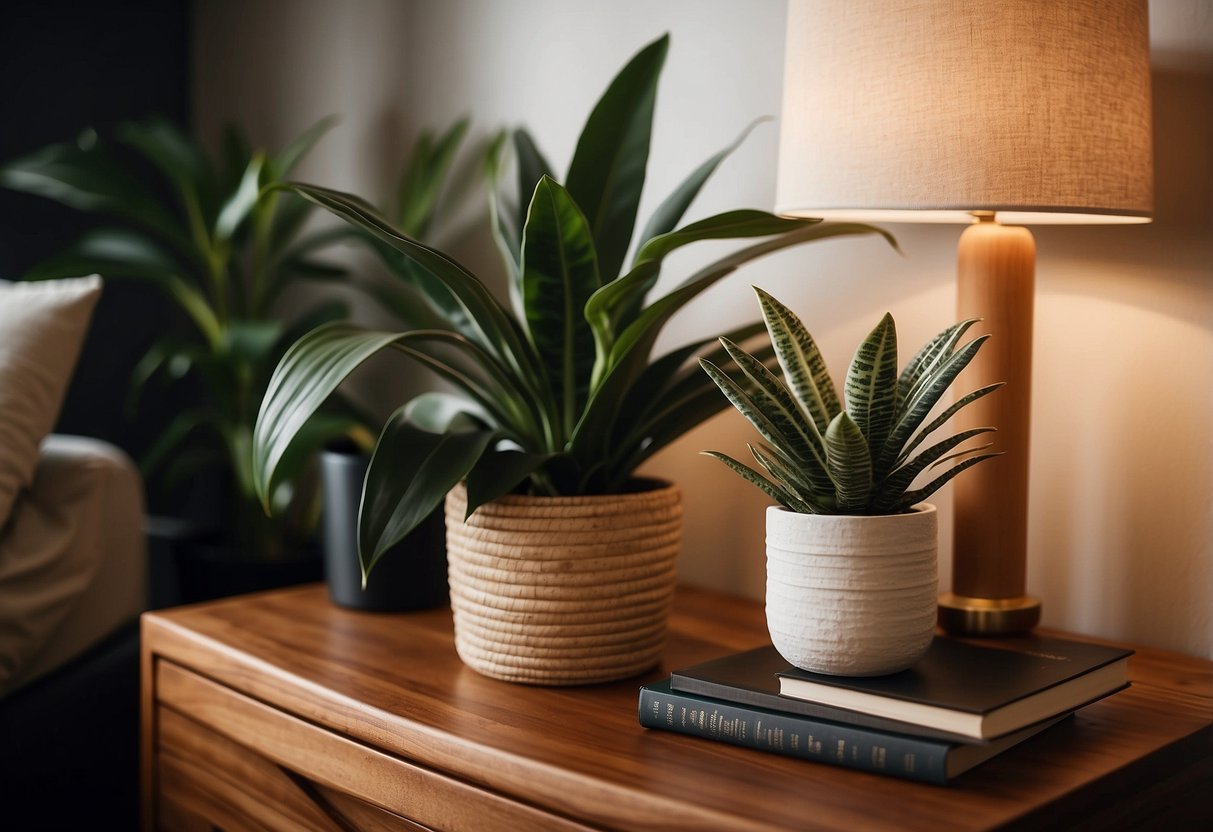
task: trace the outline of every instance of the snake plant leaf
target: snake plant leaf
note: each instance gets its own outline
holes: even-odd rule
[[[897,344],[896,329],[892,316],[887,313],[858,347],[848,370],[845,382],[845,409],[868,442],[870,457],[875,458],[886,442],[896,417],[897,361]]]
[[[495,429],[478,426],[473,419],[454,420],[446,432],[438,434],[421,429],[408,420],[403,406],[389,419],[380,436],[369,465],[359,515],[359,552],[364,586],[368,575],[385,552],[401,540],[440,505],[451,488],[464,478],[495,437]]]
[[[899,403],[907,402],[912,398],[922,380],[934,372],[947,357],[951,355],[960,339],[979,319],[973,318],[961,321],[947,328],[924,345],[907,364],[899,377],[897,394]]]
[[[911,441],[899,450],[891,443],[886,443],[881,459],[882,470],[888,470],[894,465],[902,464],[924,440],[948,421],[960,410],[969,404],[1005,386],[1005,382],[998,382],[981,388],[966,395],[956,401],[925,426],[921,428]]]
[[[739,147],[759,123],[772,120],[769,116],[753,120],[733,142],[698,166],[658,207],[644,227],[642,232],[637,239],[641,247],[653,239],[674,230],[689,207],[704,185],[723,161]],[[641,259],[638,253],[633,262],[633,268]]]
[[[701,359],[699,364],[702,368],[735,407],[772,446],[786,448],[792,445],[792,440],[784,431],[784,427],[764,409],[758,401],[743,389],[741,385],[716,366],[705,359]]]
[[[751,398],[789,442],[780,448],[789,454],[794,464],[804,468],[806,484],[816,493],[829,493],[834,487],[827,469],[827,457],[823,439],[812,422],[804,416],[792,395],[779,379],[761,362],[723,337],[721,342],[728,354],[752,385]]]
[[[873,485],[871,461],[867,441],[859,427],[849,414],[844,411],[837,414],[828,426],[824,436],[829,474],[836,487],[836,500],[839,513],[861,512],[869,500]]]
[[[546,176],[556,179],[555,169],[543,155],[530,133],[525,128],[517,128],[511,134],[515,154],[517,169],[518,216],[516,227],[519,231],[524,228],[527,220],[528,205],[526,195],[533,194],[540,181]],[[519,246],[515,245],[516,254]]]
[[[512,367],[530,388],[538,393],[542,388],[542,377],[538,358],[516,322],[477,278],[444,253],[402,235],[357,197],[317,186],[292,183],[289,187],[349,222],[368,231],[413,260],[448,291],[464,308],[477,337],[478,344]],[[437,287],[430,284],[428,294],[437,293]]]
[[[873,496],[873,508],[881,513],[890,512],[897,506],[902,496],[922,472],[944,461],[948,452],[972,438],[995,431],[990,427],[982,427],[963,431],[928,448],[893,471],[879,483]],[[963,452],[966,454],[985,449],[981,448]]]
[[[755,485],[774,500],[790,510],[802,513],[812,513],[809,508],[797,495],[790,493],[782,487],[772,482],[753,469],[722,453],[713,451],[705,451],[701,454],[718,460],[748,481]]]
[[[906,512],[914,505],[927,499],[945,484],[964,471],[986,460],[1001,456],[1001,453],[986,453],[966,460],[954,466],[922,488],[904,493],[898,505],[898,512]]]
[[[641,50],[615,77],[592,111],[578,140],[565,184],[574,201],[580,206],[589,222],[599,260],[599,272],[608,280],[619,274],[631,240],[647,168],[658,79],[668,53],[669,35],[664,35]]]
[[[407,236],[417,239],[425,238],[432,224],[443,188],[457,153],[468,131],[470,121],[466,117],[456,121],[435,139],[427,132],[419,139],[407,165],[401,175],[398,190],[398,228]]]
[[[528,332],[543,366],[558,410],[555,420],[559,427],[557,446],[571,433],[588,397],[591,373],[595,362],[595,341],[581,314],[588,300],[600,286],[597,258],[588,222],[566,190],[545,174],[535,188],[524,230],[522,248],[522,298]]]
[[[831,422],[842,409],[832,380],[816,343],[797,315],[764,290],[754,287],[782,369],[792,392],[807,417],[813,421],[819,432],[823,434]]]
[[[775,449],[766,446],[750,444],[749,448],[756,461],[774,477],[774,481],[789,493],[796,495],[805,506],[813,513],[827,513],[829,509],[825,506],[833,504],[833,494],[829,491],[823,493],[817,491],[800,474],[795,465]]]
[[[891,458],[895,460],[957,376],[970,362],[990,335],[983,335],[973,340],[938,364],[933,371],[919,379],[912,390],[910,398],[903,402],[896,421],[877,457],[881,465]]]

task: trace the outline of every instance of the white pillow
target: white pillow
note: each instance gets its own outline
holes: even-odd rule
[[[53,429],[87,329],[103,284],[99,275],[39,282],[0,282],[0,526],[7,521],[18,492],[30,486],[39,456],[39,444]]]

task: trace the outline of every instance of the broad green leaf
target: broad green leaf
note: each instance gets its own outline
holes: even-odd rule
[[[261,195],[261,179],[266,159],[264,153],[256,152],[245,171],[237,190],[227,198],[220,210],[213,232],[216,239],[226,241],[232,239],[240,225],[248,218]]]
[[[44,197],[83,211],[98,213],[110,212],[154,232],[180,252],[192,252],[193,243],[169,208],[153,197],[145,185],[130,175],[98,144],[85,149],[65,143],[51,145],[31,154],[9,162],[0,167],[0,186]]]
[[[850,234],[879,233],[889,239],[886,233],[874,227],[857,224],[815,224],[742,249],[697,271],[672,292],[650,305],[626,327],[611,347],[604,372],[599,375],[599,366],[595,366],[595,379],[586,411],[574,433],[572,444],[577,459],[603,458],[608,455],[604,443],[613,433],[622,397],[643,371],[659,334],[669,319],[692,299],[745,263],[777,250],[813,240]]]
[[[478,405],[461,396],[440,391],[429,391],[415,396],[406,403],[402,415],[410,423],[421,429],[434,433],[444,433],[454,425],[465,424],[491,424],[490,418]]]
[[[444,286],[465,310],[468,320],[477,332],[479,345],[494,354],[505,364],[511,367],[526,386],[535,392],[541,389],[541,374],[538,357],[514,320],[479,280],[446,254],[403,236],[361,200],[342,193],[311,185],[293,184],[289,187],[355,225],[368,231],[413,260],[430,276]]]
[[[495,243],[506,267],[511,302],[521,316],[521,299],[519,285],[520,230],[525,221],[525,214],[520,220],[515,217],[517,212],[525,212],[521,198],[518,206],[505,206],[499,193],[502,165],[501,159],[508,134],[501,130],[489,142],[483,155],[483,163],[487,184],[490,229]],[[525,189],[524,194],[531,191]]]
[[[417,143],[417,147],[401,176],[398,192],[398,227],[407,236],[418,239],[423,238],[428,234],[445,184],[456,154],[468,130],[469,120],[464,118],[457,121],[435,140],[425,137]]]
[[[812,513],[809,508],[797,495],[790,493],[782,487],[772,482],[751,468],[722,453],[711,451],[705,451],[700,453],[718,460],[749,482],[757,487],[777,502],[790,510],[802,513]]]
[[[631,240],[647,167],[657,84],[668,51],[669,36],[665,35],[643,49],[618,73],[592,111],[579,138],[565,184],[572,198],[581,208],[590,224],[599,260],[599,271],[605,282],[619,274]]]
[[[529,334],[545,370],[558,412],[559,437],[570,435],[587,399],[595,356],[595,345],[592,333],[582,315],[586,302],[600,285],[594,246],[587,221],[565,190],[553,180],[544,175],[537,186],[529,210],[522,243],[522,297]]]
[[[271,157],[268,164],[270,175],[275,179],[285,178],[291,174],[299,163],[308,155],[322,137],[330,131],[339,121],[338,117],[330,115],[319,120],[296,138],[285,148]]]
[[[639,263],[648,260],[661,260],[672,251],[687,244],[703,240],[736,239],[778,235],[822,222],[816,219],[784,218],[762,211],[750,209],[742,209],[720,214],[701,220],[674,231],[649,239],[638,251],[635,262]]]
[[[544,415],[538,410],[542,404],[533,400],[518,384],[517,379],[497,363],[495,359],[472,342],[455,333],[440,331],[415,331],[399,334],[392,347],[413,358],[445,380],[451,382],[473,400],[501,429],[508,429],[509,434],[518,441],[539,446],[545,446]]]
[[[694,170],[659,206],[645,226],[637,241],[642,247],[652,239],[674,230],[701,189],[723,160],[739,146],[760,122],[772,120],[768,118],[761,118],[751,122],[731,144],[711,157]],[[640,260],[639,252],[632,265]]]
[[[845,383],[846,410],[868,442],[870,455],[874,459],[883,447],[896,418],[897,346],[896,330],[893,318],[887,312],[878,324],[857,349],[849,368]]]
[[[489,429],[453,425],[447,433],[437,434],[423,430],[407,421],[401,408],[389,419],[382,432],[368,468],[359,520],[359,551],[364,581],[384,553],[410,533],[443,502],[446,494],[465,477],[493,439],[496,432]]]
[[[371,356],[393,343],[398,337],[397,333],[367,332],[345,324],[331,324],[313,331],[294,344],[281,359],[271,378],[262,401],[252,438],[253,474],[257,495],[265,504],[275,484],[276,470],[299,432],[310,417],[349,374]]]
[[[836,486],[837,509],[840,514],[861,513],[868,502],[873,487],[871,462],[866,439],[852,418],[845,411],[838,414],[831,422],[824,435],[829,473]]]
[[[195,408],[179,412],[156,438],[140,460],[140,468],[145,476],[151,476],[165,464],[183,445],[190,436],[199,432],[208,432],[213,436],[217,436],[220,426],[214,413],[200,408]]]
[[[285,322],[277,320],[232,320],[224,330],[224,335],[220,350],[237,366],[256,365],[272,352],[285,328]]]
[[[513,131],[512,137],[517,167],[518,212],[516,227],[519,231],[525,227],[528,210],[528,195],[533,194],[540,181],[546,176],[556,179],[555,170],[543,155],[531,135],[523,127]],[[517,259],[520,250],[517,242],[514,249],[514,255]]]
[[[811,335],[798,316],[764,290],[754,287],[784,375],[790,389],[806,416],[813,421],[819,432],[823,434],[831,422],[842,409],[833,383],[824,360]]]
[[[210,163],[193,142],[175,125],[163,118],[151,118],[141,122],[125,122],[115,129],[119,140],[137,150],[155,166],[173,186],[177,192],[187,213],[199,221],[213,209],[216,197],[214,186],[215,178]]]
[[[466,476],[467,500],[466,520],[478,507],[512,492],[529,477],[556,455],[549,453],[533,453],[512,449],[487,449]]]

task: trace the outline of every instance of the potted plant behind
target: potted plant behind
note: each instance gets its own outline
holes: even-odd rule
[[[888,313],[858,347],[845,379],[845,404],[839,397],[812,336],[796,315],[761,289],[755,289],[783,377],[725,337],[720,342],[742,377],[724,371],[708,358],[700,361],[705,372],[766,441],[749,447],[765,475],[719,452],[708,452],[780,503],[767,509],[767,623],[774,647],[790,663],[804,670],[835,675],[880,675],[905,669],[923,655],[932,641],[936,618],[937,578],[936,508],[924,501],[953,477],[997,453],[980,453],[991,446],[957,450],[966,441],[994,430],[993,426],[965,430],[919,450],[927,439],[962,408],[1003,386],[994,383],[961,397],[926,423],[942,396],[989,336],[959,344],[974,320],[961,321],[927,342],[898,375],[896,327]],[[922,473],[949,462],[952,466],[919,488],[912,487]]]
[[[304,558],[316,524],[317,502],[310,462],[316,449],[360,423],[350,407],[336,400],[311,417],[300,431],[300,452],[282,472],[271,496],[275,515],[266,516],[254,491],[250,453],[253,424],[270,372],[289,344],[320,324],[346,318],[346,305],[330,300],[315,302],[290,324],[278,312],[279,300],[302,281],[342,279],[344,271],[319,258],[316,252],[350,229],[303,230],[315,206],[299,196],[268,187],[290,174],[333,123],[332,118],[321,121],[276,154],[253,148],[238,130],[229,127],[219,155],[213,158],[171,122],[155,118],[118,125],[114,144],[87,130],[77,142],[52,145],[0,167],[0,185],[50,198],[80,210],[100,214],[113,225],[92,230],[60,254],[35,267],[25,278],[39,280],[97,272],[107,278],[146,281],[170,298],[187,324],[183,333],[169,326],[131,373],[132,407],[149,384],[191,378],[201,387],[201,401],[171,418],[140,460],[154,487],[174,488],[213,468],[224,480],[219,529],[198,531],[196,523],[161,523],[184,539],[170,542],[178,579],[155,603],[170,604],[320,578],[321,565],[314,553]]]
[[[492,192],[491,221],[508,270],[512,308],[497,300],[483,282],[446,254],[405,236],[358,198],[307,184],[291,187],[377,237],[416,265],[409,275],[435,315],[435,326],[401,333],[367,331],[337,323],[307,334],[285,354],[270,383],[253,436],[254,468],[261,494],[272,494],[280,467],[293,465],[295,437],[310,415],[362,361],[381,350],[394,349],[433,369],[463,394],[423,393],[393,413],[380,435],[365,483],[358,538],[364,574],[371,572],[386,550],[445,500],[450,584],[458,653],[469,666],[495,678],[543,684],[577,684],[626,677],[651,667],[661,654],[681,529],[681,498],[677,486],[638,479],[634,472],[647,458],[725,406],[694,358],[722,352],[708,337],[653,359],[654,344],[665,323],[688,302],[747,262],[778,249],[835,236],[883,232],[869,226],[781,218],[756,210],[731,211],[678,228],[683,213],[731,147],[705,161],[660,205],[641,233],[631,264],[625,267],[648,157],[657,82],[669,46],[665,36],[640,51],[610,83],[582,130],[564,186],[556,181],[531,138],[521,130],[514,135],[522,194],[532,194],[516,220]],[[768,237],[702,268],[661,297],[649,299],[667,254],[696,240]],[[727,333],[736,342],[762,333],[760,321]]]
[[[324,503],[322,525],[326,580],[330,599],[339,606],[372,611],[401,611],[444,606],[448,601],[444,522],[441,510],[436,509],[382,559],[378,569],[364,581],[358,550],[358,515],[374,437],[364,444],[346,437],[325,447],[319,456]],[[439,134],[424,129],[413,144],[398,179],[392,203],[384,208],[383,215],[401,234],[417,240],[431,240],[458,151],[470,125],[466,118],[458,120]],[[415,263],[371,233],[348,226],[354,237],[371,247],[400,281],[362,281],[359,288],[377,300],[380,306],[404,325],[425,326],[427,304],[413,292]]]

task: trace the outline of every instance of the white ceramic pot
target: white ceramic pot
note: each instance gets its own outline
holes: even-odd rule
[[[936,621],[937,585],[937,518],[934,506],[923,503],[907,514],[868,517],[800,514],[772,506],[767,513],[767,573],[766,612],[768,627],[774,646],[789,663],[804,670],[835,675],[881,675],[905,669],[923,655],[931,643]]]

